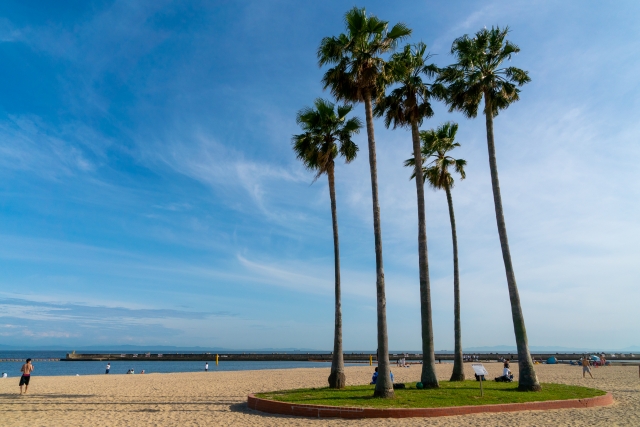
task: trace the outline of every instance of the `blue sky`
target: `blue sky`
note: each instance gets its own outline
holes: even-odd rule
[[[38,2],[21,0],[0,3],[0,299],[0,343],[12,345],[142,345],[215,346],[231,348],[298,347],[331,349],[333,329],[333,252],[327,183],[304,170],[289,147],[297,110],[328,94],[322,90],[315,52],[322,37],[343,31],[342,15],[354,4],[336,1],[173,2],[169,1]],[[638,345],[640,254],[639,103],[640,35],[638,2],[434,1],[364,1],[357,4],[391,23],[402,21],[414,30],[411,42],[425,41],[439,66],[449,64],[452,39],[494,25],[511,26],[510,39],[523,49],[511,63],[528,71],[533,81],[523,89],[521,100],[495,119],[499,171],[509,237],[531,346],[616,348]],[[449,120],[460,122],[458,157],[468,160],[467,177],[453,190],[460,250],[463,346],[514,345],[508,296],[493,210],[483,118],[468,120],[436,103],[436,115],[422,126],[429,129]],[[415,188],[401,162],[412,154],[408,132],[388,130],[376,123],[390,347],[397,349],[420,349]],[[366,134],[358,135],[359,158],[336,171],[343,285],[344,349],[375,349],[375,274]],[[427,217],[436,349],[453,349],[453,303],[450,229],[444,193],[427,190]],[[361,104],[354,114],[365,117]]]

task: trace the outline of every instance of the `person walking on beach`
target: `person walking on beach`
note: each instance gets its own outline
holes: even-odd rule
[[[106,366],[106,370],[105,374],[109,374],[110,370],[110,364],[109,362]]]
[[[591,372],[590,366],[590,362],[588,357],[583,357],[582,360],[583,374],[583,378],[585,378],[585,374],[588,372],[592,379],[594,378]]]
[[[29,357],[21,368],[22,375],[19,383],[20,389],[20,394],[23,394],[23,388],[22,390],[23,384],[25,387],[24,393],[27,394],[30,379],[30,375],[34,368],[31,363],[31,359]]]
[[[205,372],[208,372],[209,368],[208,362],[206,362],[205,365]]]

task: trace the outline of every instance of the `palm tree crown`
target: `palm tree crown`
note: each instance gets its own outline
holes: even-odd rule
[[[450,172],[451,167],[459,174],[461,179],[466,179],[466,174],[464,168],[467,162],[462,159],[455,159],[447,154],[455,148],[460,146],[459,142],[455,142],[455,138],[458,128],[458,124],[448,122],[435,129],[420,132],[420,138],[422,142],[422,153],[425,163],[431,159],[423,168],[423,178],[426,183],[427,180],[432,188],[437,189],[454,188],[454,180]],[[415,163],[413,158],[405,160],[405,166],[414,168]],[[415,178],[415,168],[411,178]]]
[[[349,105],[342,105],[337,107],[329,101],[318,98],[314,103],[315,108],[309,107],[303,109],[298,112],[296,120],[305,133],[293,136],[294,150],[298,158],[302,161],[306,168],[316,172],[316,179],[333,167],[335,158],[341,154],[347,163],[355,159],[358,148],[351,138],[353,134],[359,133],[362,126],[360,119],[356,117],[346,118],[353,108]]]
[[[367,91],[374,99],[378,93],[380,88],[380,78],[384,71],[385,62],[380,56],[395,49],[399,41],[405,38],[411,34],[411,30],[401,23],[396,24],[392,29],[388,31],[388,22],[373,16],[367,16],[365,9],[355,7],[345,14],[345,24],[347,32],[335,37],[326,37],[322,40],[317,52],[320,66],[335,65],[325,73],[322,81],[325,89],[331,87],[331,93],[339,100],[346,100],[352,102],[363,102]]]
[[[433,117],[433,110],[429,101],[433,96],[429,84],[424,81],[424,77],[434,77],[439,69],[433,64],[427,64],[426,61],[432,56],[426,52],[427,45],[421,42],[414,45],[406,45],[402,51],[393,54],[390,61],[386,64],[383,76],[388,83],[398,83],[399,85],[386,96],[382,97],[377,101],[374,114],[379,117],[384,116],[385,126],[396,128],[397,126],[406,127],[415,122],[417,126],[421,125],[424,118]]]
[[[531,80],[526,71],[513,67],[502,67],[502,63],[506,60],[510,60],[512,55],[520,51],[519,47],[505,39],[510,28],[491,27],[491,30],[484,29],[478,32],[471,39],[467,34],[453,41],[451,52],[458,61],[442,70],[437,82],[449,83],[446,94],[451,111],[458,110],[470,118],[476,117],[479,105],[484,95],[493,117],[497,116],[499,111],[506,108],[512,103],[519,100],[520,87]]]

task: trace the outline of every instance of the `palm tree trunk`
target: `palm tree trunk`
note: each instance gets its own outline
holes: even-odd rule
[[[493,117],[491,105],[491,99],[489,93],[485,92],[485,111],[487,138],[492,185],[497,224],[508,286],[518,355],[519,375],[519,390],[530,391],[540,391],[541,387],[537,378],[529,351],[526,330],[510,253],[500,191],[494,141],[493,122]]]
[[[330,388],[340,389],[345,387],[346,383],[346,378],[344,370],[342,339],[341,295],[340,278],[340,266],[339,249],[338,226],[336,200],[335,191],[334,166],[332,163],[328,168],[327,173],[329,185],[333,229],[334,247],[335,296],[335,319],[334,344],[331,371],[328,381]]]
[[[422,156],[420,148],[420,142],[418,126],[414,120],[411,125],[415,167],[415,178],[417,194],[418,212],[418,238],[419,260],[419,271],[421,314],[422,344],[423,363],[422,366],[421,378],[424,388],[438,388],[439,386],[435,370],[435,360],[433,334],[428,257],[426,226],[426,215],[424,197],[424,182],[422,166]]]
[[[368,141],[369,158],[372,190],[373,218],[375,246],[376,266],[377,319],[378,361],[378,377],[374,393],[374,397],[391,398],[395,396],[390,376],[389,354],[386,315],[386,301],[384,275],[382,251],[381,222],[378,196],[377,167],[371,95],[368,90],[363,95],[364,100]]]
[[[445,187],[449,211],[452,235],[453,249],[454,281],[454,336],[455,340],[454,359],[454,363],[452,375],[449,381],[464,381],[465,379],[461,338],[460,300],[459,275],[458,258],[457,237],[454,211],[451,193],[449,186]]]

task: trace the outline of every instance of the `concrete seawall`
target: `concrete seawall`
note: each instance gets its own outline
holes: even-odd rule
[[[228,361],[323,361],[330,362],[332,358],[331,353],[200,353],[110,353],[106,354],[70,353],[62,361],[133,361],[137,360],[154,361],[214,361],[217,354],[219,362]],[[553,356],[559,361],[574,361],[586,354],[600,354],[593,351],[593,353],[557,353],[531,354],[535,361],[544,361]],[[478,361],[496,361],[507,358],[513,361],[517,360],[517,353],[470,353],[478,357]],[[370,356],[376,363],[376,353],[344,353],[344,362],[369,362]],[[613,362],[620,361],[640,361],[640,355],[630,354],[606,354],[606,359]],[[436,360],[445,361],[453,361],[453,354],[435,354]],[[416,362],[422,359],[421,354],[410,354],[406,357],[406,361]],[[391,363],[404,356],[401,353],[390,354]]]

